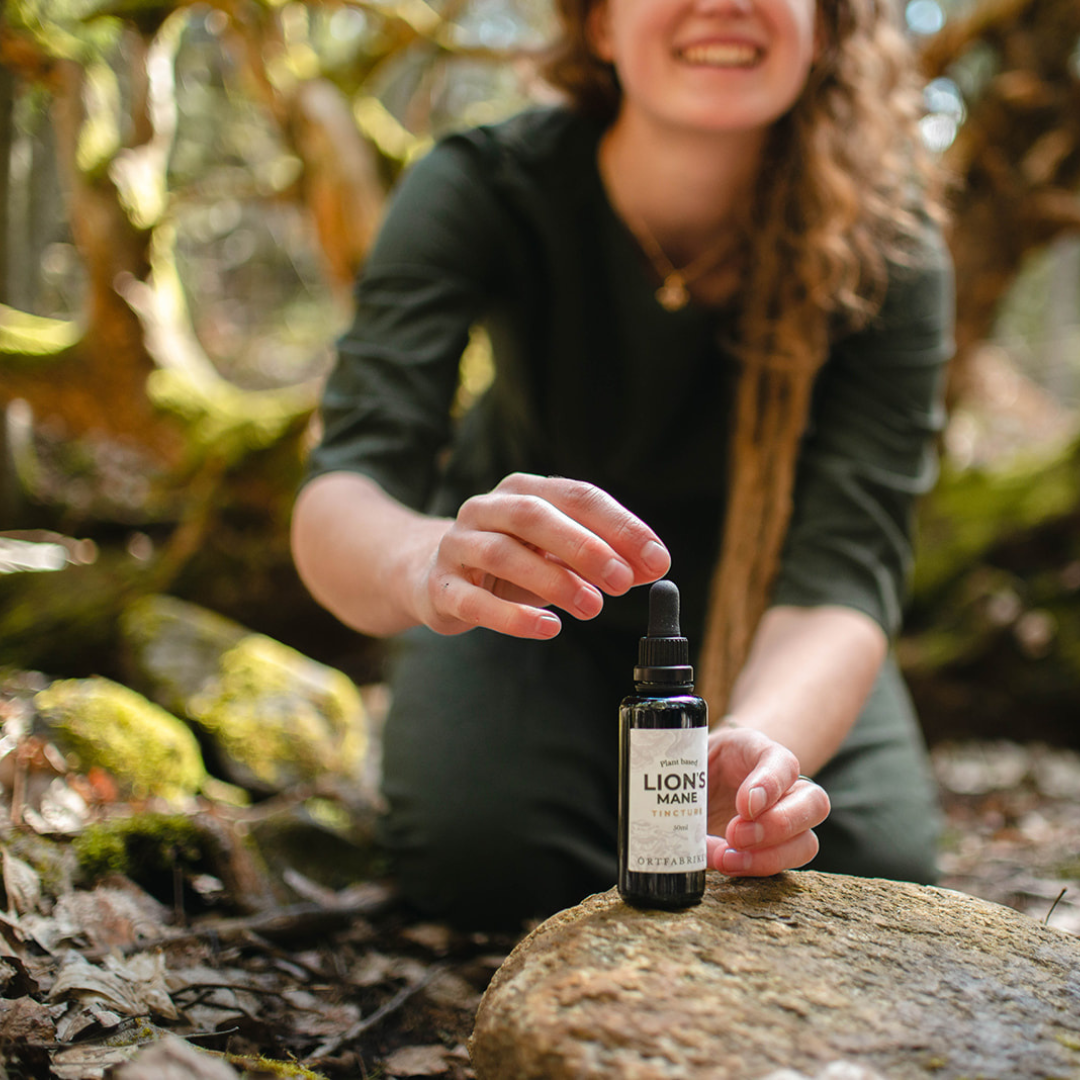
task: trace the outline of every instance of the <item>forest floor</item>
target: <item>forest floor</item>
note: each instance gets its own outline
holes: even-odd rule
[[[419,921],[398,905],[388,884],[370,881],[336,894],[297,880],[309,902],[267,914],[199,916],[178,927],[175,912],[127,882],[114,880],[35,908],[33,888],[4,846],[4,875],[9,911],[0,918],[0,1077],[9,1080],[91,1080],[108,1075],[119,1080],[154,1080],[164,1074],[143,1061],[139,1046],[169,1032],[224,1056],[235,1076],[263,1077],[256,1055],[295,1063],[294,1076],[335,1079],[439,1076],[459,1080],[472,1077],[466,1046],[482,991],[515,942],[515,935],[463,933],[436,922]],[[1010,906],[1067,933],[1080,934],[1080,753],[1004,742],[938,746],[933,753],[946,819],[941,859],[944,886]],[[217,1072],[176,1074],[206,1080]]]
[[[968,742],[937,747],[931,752],[946,816],[940,861],[941,885],[1020,910],[1062,931],[1080,936],[1080,754],[1072,750],[1007,742]]]

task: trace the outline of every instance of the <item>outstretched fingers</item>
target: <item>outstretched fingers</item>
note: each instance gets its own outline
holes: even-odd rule
[[[502,598],[492,591],[461,576],[448,574],[438,578],[432,578],[429,583],[431,614],[426,622],[438,633],[456,634],[478,627],[483,627],[509,636],[537,639],[550,639],[561,631],[561,621],[556,614],[541,607]]]
[[[621,595],[634,585],[655,580],[668,570],[671,558],[654,531],[602,489],[590,483],[558,477],[513,474],[501,482],[485,500],[483,507],[493,515],[488,525],[527,540],[577,572],[584,579],[610,595]]]
[[[605,595],[620,595],[635,585],[659,578],[671,564],[669,555],[652,530],[600,488],[587,482],[514,473],[488,493],[468,498],[443,534],[417,580],[416,604],[422,622],[438,632],[452,634],[480,626],[516,637],[549,638],[560,632],[560,618],[546,608],[556,608],[582,620],[594,618],[602,609]]]
[[[476,524],[467,518],[444,536],[440,549],[433,584],[437,588],[445,588],[443,581],[457,578],[464,587],[452,596],[459,601],[470,598],[469,585],[505,601],[539,607],[551,604],[582,619],[592,619],[603,607],[603,598],[599,590],[570,567],[550,558],[534,543]],[[479,597],[471,597],[470,603],[492,607]]]

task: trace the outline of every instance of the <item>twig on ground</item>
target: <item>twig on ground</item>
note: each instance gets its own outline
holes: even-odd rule
[[[1063,899],[1067,892],[1067,888],[1063,887],[1051,905],[1049,910],[1043,920],[1044,925],[1048,925],[1050,917],[1060,901]]]
[[[410,998],[423,989],[439,974],[444,970],[445,964],[435,964],[430,967],[423,976],[410,985],[405,987],[392,998],[369,1016],[356,1022],[342,1033],[324,1042],[303,1060],[303,1064],[311,1064],[328,1055],[333,1053],[375,1026],[406,1003]]]
[[[366,894],[340,906],[334,907],[311,903],[303,903],[274,909],[249,916],[214,919],[184,930],[131,942],[118,949],[114,947],[81,950],[81,956],[90,961],[99,961],[115,951],[125,955],[208,939],[228,940],[238,937],[245,938],[253,932],[260,935],[285,936],[314,933],[325,933],[335,928],[348,925],[354,918],[372,915],[384,909],[392,899],[392,889],[374,884]]]

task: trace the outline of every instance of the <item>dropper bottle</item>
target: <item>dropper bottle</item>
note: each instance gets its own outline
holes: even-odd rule
[[[679,591],[673,582],[664,578],[650,588],[648,632],[639,642],[638,663],[634,670],[635,692],[620,704],[620,758],[618,888],[623,900],[638,907],[679,908],[698,903],[704,894],[706,865],[708,720],[705,700],[693,694],[693,670],[689,663],[689,646],[679,627]]]

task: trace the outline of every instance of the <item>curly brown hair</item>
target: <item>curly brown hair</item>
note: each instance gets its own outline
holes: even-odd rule
[[[818,0],[820,51],[797,103],[772,127],[759,176],[756,202],[742,227],[739,317],[730,349],[742,364],[731,436],[729,499],[711,593],[698,687],[719,716],[726,707],[732,686],[746,658],[754,629],[767,605],[789,519],[799,443],[807,422],[813,381],[836,337],[866,325],[880,309],[891,269],[912,262],[928,219],[942,221],[942,178],[935,160],[923,147],[917,124],[922,114],[921,85],[913,56],[887,0]],[[556,0],[563,29],[544,71],[549,82],[566,93],[577,110],[610,122],[618,114],[621,93],[615,68],[598,58],[590,45],[589,16],[598,0]]]

